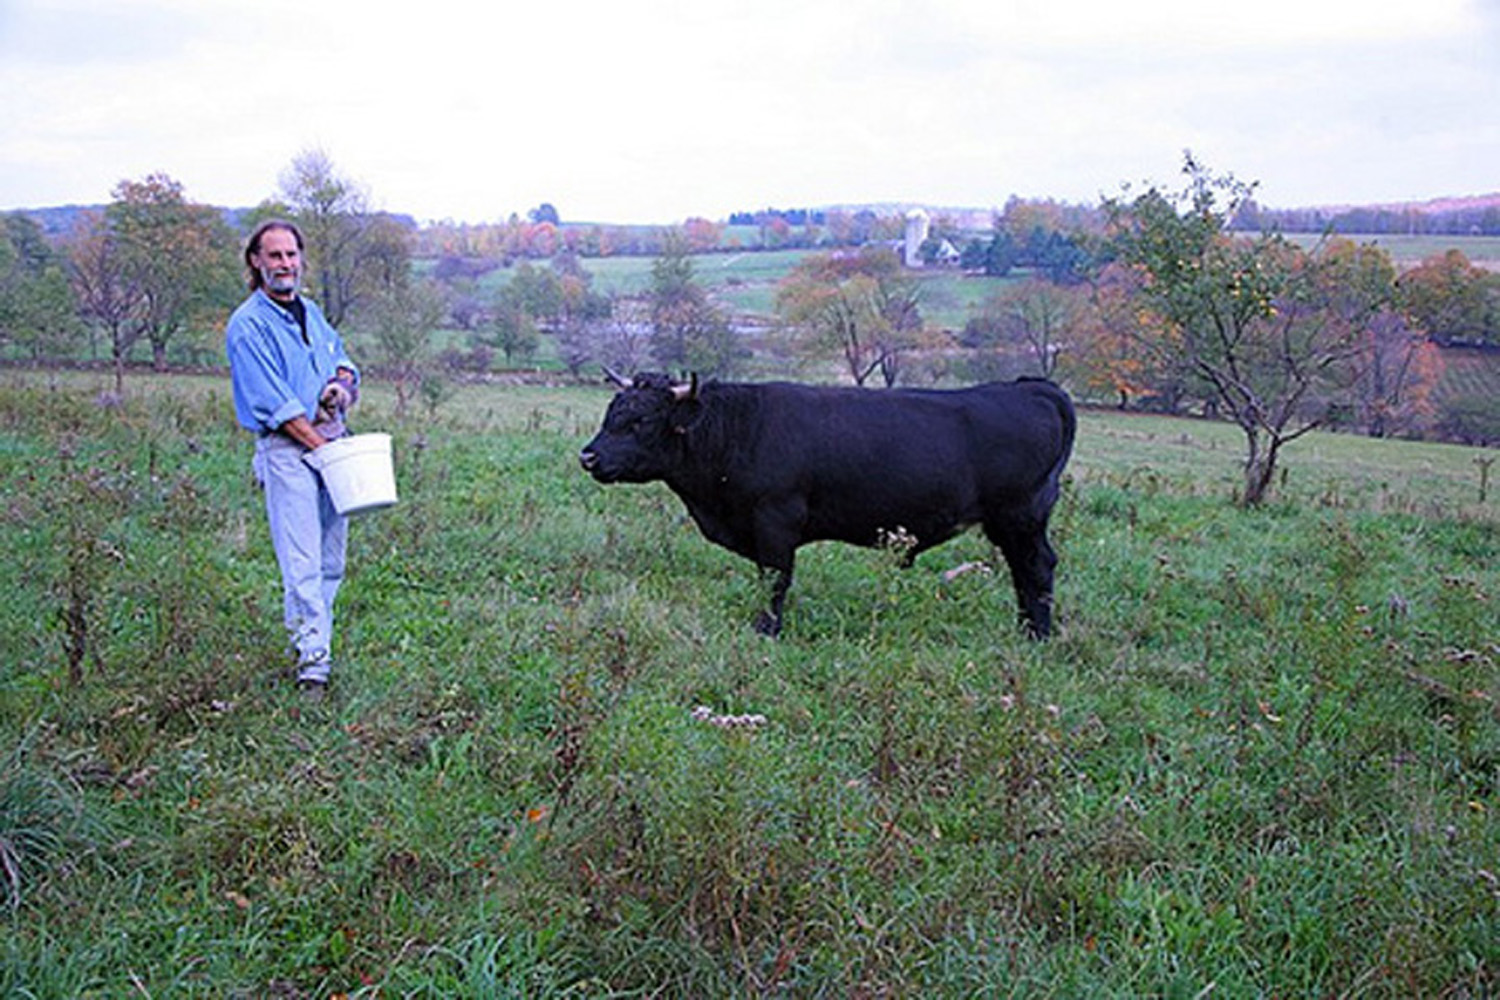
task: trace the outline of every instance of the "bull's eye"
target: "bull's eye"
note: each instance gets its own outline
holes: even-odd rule
[[[620,425],[620,433],[637,434],[648,432],[658,419],[656,414],[648,413],[638,413],[623,416]]]

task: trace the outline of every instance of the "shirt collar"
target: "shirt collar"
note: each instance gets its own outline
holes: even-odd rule
[[[266,291],[264,287],[260,287],[256,291],[266,302],[281,312],[289,316],[294,316],[291,307],[278,301],[270,296]],[[295,297],[300,299],[300,296]]]

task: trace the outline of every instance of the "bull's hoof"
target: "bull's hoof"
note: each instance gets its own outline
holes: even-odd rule
[[[779,618],[766,611],[762,611],[757,616],[753,624],[754,631],[760,634],[772,638],[778,638],[781,631],[781,622]]]
[[[1027,638],[1032,641],[1041,642],[1047,641],[1051,638],[1052,630],[1050,621],[1042,622],[1036,622],[1023,618],[1021,622],[1021,626]]]

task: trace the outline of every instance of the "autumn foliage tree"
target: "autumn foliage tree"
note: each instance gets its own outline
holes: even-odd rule
[[[1082,387],[1089,398],[1112,400],[1122,410],[1151,397],[1159,408],[1175,413],[1183,393],[1182,377],[1170,342],[1176,331],[1139,300],[1143,277],[1135,269],[1115,263],[1100,268],[1087,288],[1087,308],[1080,308],[1065,366],[1070,379]]]
[[[1500,342],[1494,331],[1500,327],[1500,278],[1476,266],[1459,249],[1452,249],[1430,257],[1400,276],[1401,302],[1413,323],[1441,342]]]
[[[1106,200],[1111,248],[1119,263],[1135,271],[1140,281],[1139,300],[1161,321],[1143,330],[1160,329],[1166,335],[1140,341],[1162,367],[1176,367],[1192,390],[1241,428],[1245,441],[1241,502],[1258,505],[1268,495],[1282,447],[1328,421],[1346,401],[1359,373],[1368,368],[1369,322],[1391,303],[1389,297],[1372,287],[1351,298],[1339,297],[1352,263],[1342,253],[1307,253],[1272,232],[1249,238],[1232,236],[1227,225],[1254,188],[1229,176],[1215,176],[1188,155],[1183,170],[1189,181],[1182,192],[1169,195],[1154,187],[1132,200]]]
[[[1372,244],[1360,245],[1346,238],[1332,238],[1318,247],[1314,254],[1317,304],[1327,313],[1328,322],[1342,326],[1354,339],[1356,349],[1344,366],[1342,374],[1348,418],[1361,432],[1377,437],[1417,429],[1431,422],[1434,414],[1433,391],[1442,373],[1441,353],[1426,332],[1413,326],[1401,309],[1396,268],[1386,251]]]
[[[965,342],[977,346],[992,346],[1018,353],[1026,360],[1022,367],[1026,374],[1051,378],[1055,374],[1062,352],[1074,350],[1080,310],[1080,292],[1039,278],[1031,278],[1008,286],[984,301],[966,328]]]
[[[838,356],[856,385],[863,385],[878,371],[887,387],[897,380],[902,355],[922,343],[923,323],[920,308],[922,285],[904,273],[898,256],[881,247],[870,247],[854,253],[812,254],[800,261],[777,289],[776,312],[793,339],[807,354]]]
[[[691,253],[703,253],[716,249],[721,241],[724,228],[724,224],[697,217],[686,219],[682,226],[683,236]]]
[[[119,241],[106,222],[102,212],[86,212],[63,243],[69,262],[69,273],[81,316],[94,329],[102,330],[107,338],[115,373],[116,395],[122,394],[125,359],[142,330],[135,319],[142,305],[134,278],[126,269]]]
[[[187,200],[182,184],[163,174],[152,174],[139,181],[122,180],[114,190],[114,201],[105,209],[105,221],[115,239],[119,260],[138,299],[135,318],[141,336],[150,343],[154,369],[166,370],[168,345],[191,323],[207,329],[218,324],[209,321],[227,313],[226,304],[232,301],[239,289],[234,237],[218,209]]]
[[[236,241],[217,209],[189,202],[180,183],[163,174],[154,174],[138,181],[124,180],[114,189],[114,200],[101,212],[84,213],[62,244],[68,260],[68,275],[82,318],[108,337],[115,372],[116,394],[123,392],[125,363],[131,350],[143,339],[150,342],[154,367],[165,369],[169,347],[185,330],[206,331],[220,327],[229,306],[240,292]]]

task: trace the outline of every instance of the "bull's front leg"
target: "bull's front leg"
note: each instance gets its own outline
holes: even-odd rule
[[[763,571],[770,571],[773,577],[769,607],[757,616],[754,627],[761,634],[777,638],[781,632],[785,599],[793,580],[796,549],[801,539],[801,532],[806,516],[806,502],[800,497],[791,497],[775,503],[765,502],[757,508],[754,522],[756,550],[755,559]]]

